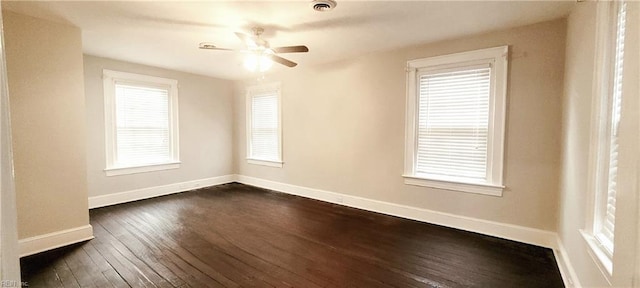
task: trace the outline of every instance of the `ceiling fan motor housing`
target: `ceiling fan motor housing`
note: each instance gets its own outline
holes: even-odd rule
[[[324,12],[329,11],[336,7],[337,3],[336,1],[332,0],[313,0],[311,3],[312,8],[316,11],[320,12]]]
[[[270,65],[271,61],[290,67],[294,67],[298,64],[275,54],[280,53],[304,53],[309,51],[308,47],[301,45],[270,48],[269,42],[261,38],[264,29],[260,27],[253,27],[254,37],[252,37],[244,33],[236,32],[236,36],[245,43],[245,49],[234,49],[220,48],[209,42],[201,42],[199,45],[199,49],[236,51],[250,52],[246,62],[248,70],[264,69],[268,69]]]

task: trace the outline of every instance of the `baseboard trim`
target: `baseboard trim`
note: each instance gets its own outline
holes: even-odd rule
[[[19,240],[20,257],[24,257],[57,248],[84,241],[94,239],[92,225],[86,225],[78,227],[31,237]]]
[[[491,221],[430,210],[375,200],[344,194],[272,181],[243,175],[236,175],[237,182],[244,184],[323,201],[346,206],[419,221],[430,223],[501,238],[549,248],[556,249],[558,244],[556,233],[549,231],[521,226]]]
[[[195,180],[145,188],[104,195],[89,197],[89,209],[97,208],[107,206],[129,202],[167,195],[186,191],[206,187],[234,182],[236,175],[225,175],[216,177]]]
[[[557,239],[557,247],[554,251],[554,255],[565,286],[565,287],[576,288],[582,288],[576,273],[571,263],[567,252],[562,242],[558,236]]]

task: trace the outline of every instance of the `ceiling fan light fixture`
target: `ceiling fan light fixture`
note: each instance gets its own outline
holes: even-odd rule
[[[321,12],[325,12],[329,11],[333,9],[337,6],[337,2],[333,0],[314,0],[312,1],[311,2],[311,7],[316,11]]]
[[[264,53],[249,53],[244,60],[244,65],[246,69],[252,72],[265,72],[271,68],[274,62]]]

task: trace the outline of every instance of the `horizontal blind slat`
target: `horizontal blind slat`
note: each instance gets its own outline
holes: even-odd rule
[[[134,166],[166,162],[171,160],[169,106],[169,90],[159,88],[115,83],[116,126],[116,165],[130,165]]]
[[[418,119],[416,167],[416,173],[445,176],[462,177],[473,179],[486,179],[489,101],[491,68],[480,68],[441,73],[424,74],[419,77],[418,86]]]
[[[607,195],[601,229],[599,234],[600,238],[604,238],[603,245],[613,254],[613,246],[614,240],[616,201],[617,187],[619,147],[618,138],[618,128],[621,116],[622,104],[622,91],[624,48],[624,40],[626,20],[626,3],[623,1],[617,15],[615,55],[613,77],[614,81],[612,95],[610,136],[609,143],[609,157],[606,193]]]
[[[279,139],[279,135],[278,102],[278,95],[274,93],[265,93],[251,96],[251,130],[250,157],[255,159],[275,161],[280,161]]]

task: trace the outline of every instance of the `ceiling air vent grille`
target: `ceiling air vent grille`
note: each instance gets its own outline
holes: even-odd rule
[[[322,12],[330,11],[331,10],[336,7],[337,3],[333,0],[313,0],[311,3],[312,7],[315,11]]]

